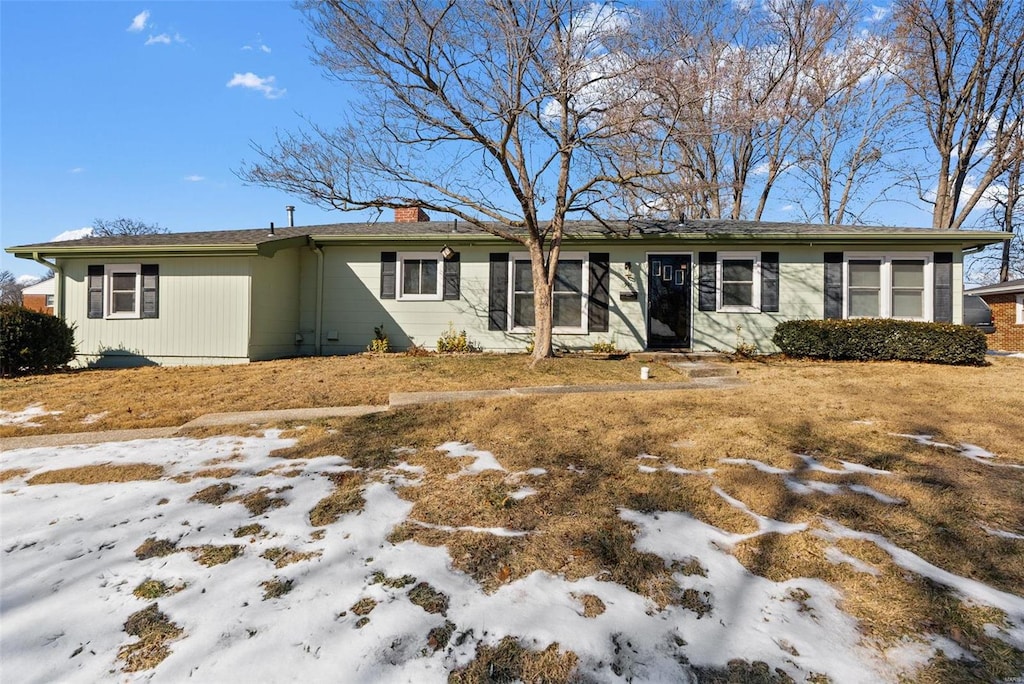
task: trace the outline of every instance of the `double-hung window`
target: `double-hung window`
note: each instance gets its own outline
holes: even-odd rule
[[[113,319],[152,318],[158,317],[159,269],[158,265],[148,264],[109,264],[89,266],[86,280],[87,294],[87,317]]]
[[[588,271],[585,259],[580,256],[568,254],[559,259],[552,295],[552,324],[554,332],[573,333],[586,332],[585,316],[586,312],[585,297],[587,290]],[[524,331],[535,326],[534,305],[534,292],[531,265],[529,258],[517,257],[510,260],[511,277],[511,326],[513,330]]]
[[[412,300],[442,300],[442,259],[438,253],[400,253],[398,257],[400,273],[398,278],[401,285],[398,298]]]
[[[736,253],[724,252],[718,254],[718,280],[719,284],[717,307],[719,311],[747,312],[755,312],[760,310],[761,303],[760,298],[760,261],[758,253]]]
[[[872,317],[927,321],[932,319],[932,295],[933,279],[932,260],[931,256],[911,254],[896,256],[848,255],[846,262],[846,309],[845,314],[847,318]]]

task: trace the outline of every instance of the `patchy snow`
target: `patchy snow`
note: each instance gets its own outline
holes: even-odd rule
[[[891,475],[889,471],[876,469],[860,464],[844,461],[838,461],[843,465],[842,469],[827,468],[811,456],[800,454],[793,454],[804,463],[804,468],[786,469],[772,466],[755,459],[729,458],[718,459],[722,463],[750,466],[761,472],[786,476],[783,481],[785,487],[790,491],[799,495],[818,493],[829,495],[840,495],[844,490],[870,496],[884,504],[903,504],[904,500],[886,495],[869,486],[856,484],[839,484],[807,479],[801,479],[797,477],[802,471],[811,471],[837,475],[863,474],[874,475]]]
[[[447,532],[466,532],[482,534],[487,534],[500,537],[517,537],[529,535],[530,532],[493,527],[487,528],[475,526],[451,526],[434,524],[411,519],[408,522],[424,528],[437,530]]]
[[[81,423],[86,424],[92,424],[97,422],[101,420],[107,416],[109,412],[104,411],[99,413],[91,414],[86,415],[81,421]]]
[[[845,564],[849,565],[859,572],[877,576],[881,573],[877,568],[853,556],[847,554],[837,547],[830,546],[825,549],[825,554],[826,560],[836,565]]]
[[[1024,540],[1024,534],[1017,533],[998,529],[989,527],[983,524],[979,526],[987,533],[993,536],[1001,538],[1019,540]]]
[[[766,464],[759,460],[742,458],[723,458],[718,461],[722,463],[740,465],[748,465],[753,467],[759,471],[770,474],[790,474],[793,470],[776,467]]]
[[[0,410],[0,425],[17,425],[21,427],[40,427],[41,423],[35,422],[36,419],[51,415],[57,415],[62,413],[62,411],[47,411],[42,404],[33,404],[20,411],[10,411]]]
[[[1001,638],[1019,648],[1024,648],[1024,597],[1004,592],[972,579],[956,575],[932,564],[917,555],[894,544],[881,535],[853,530],[835,521],[825,519],[823,522],[826,527],[825,538],[838,539],[844,538],[870,541],[888,554],[896,565],[948,587],[967,599],[1002,610],[1007,616],[1009,626],[998,629]]]
[[[838,683],[895,681],[941,650],[951,657],[967,657],[953,643],[935,636],[884,655],[862,644],[856,621],[840,609],[842,594],[822,580],[801,577],[777,583],[751,573],[729,552],[736,543],[764,534],[798,534],[809,527],[767,518],[715,485],[714,493],[758,523],[754,534],[734,534],[678,512],[618,512],[637,532],[634,546],[671,562],[699,563],[705,574],[673,574],[679,589],[704,597],[708,612],[676,604],[660,610],[651,600],[605,578],[587,577],[573,581],[538,571],[485,593],[472,578],[453,568],[447,548],[388,541],[393,528],[402,523],[477,534],[522,535],[524,531],[424,523],[409,518],[414,504],[399,497],[400,488],[416,484],[427,470],[405,463],[371,474],[362,492],[365,506],[320,529],[312,527],[307,516],[315,503],[334,490],[329,476],[355,469],[338,455],[284,462],[270,453],[294,443],[269,430],[261,437],[180,438],[6,451],[3,468],[29,470],[0,484],[0,515],[3,519],[0,648],[5,677],[19,681],[446,681],[450,671],[471,661],[479,644],[495,645],[507,635],[541,651],[554,642],[578,655],[580,677],[594,681],[688,681],[688,665],[723,668],[733,659],[760,660],[802,682],[817,672]],[[158,600],[159,606],[185,633],[155,670],[126,675],[115,657],[120,646],[135,640],[123,631],[125,619],[153,602],[136,598],[131,591],[149,577],[185,588]],[[1002,608],[1012,624],[987,627],[992,634],[1012,643],[1024,642],[1024,600],[936,568],[879,536],[859,532],[825,520],[827,538],[860,538],[877,544],[900,566],[950,586],[971,600]],[[162,464],[166,472],[160,480],[86,485],[26,485],[26,479],[45,470],[105,463],[142,463]],[[235,500],[216,505],[189,500],[201,488],[229,481],[240,495],[264,487],[287,504],[254,517]],[[449,598],[446,613],[429,613],[409,599],[409,584],[381,580],[409,576]],[[243,554],[223,565],[203,567],[184,549],[205,544],[242,544]],[[474,458],[463,474],[502,469],[492,454],[454,441],[438,448],[452,456]],[[139,561],[133,551],[150,537],[176,542],[180,552]],[[278,569],[260,554],[281,546],[310,557]],[[229,462],[240,474],[230,480],[186,477],[212,464]],[[879,570],[831,546],[826,558],[875,575]],[[264,601],[261,583],[276,578],[295,582],[289,593]],[[435,651],[428,634],[449,622],[454,626],[451,642]],[[585,617],[580,596],[595,595],[606,609],[595,617]],[[645,466],[655,472],[713,477],[715,471]],[[234,530],[256,522],[264,532],[236,537]],[[364,598],[376,603],[369,612],[352,610]]]
[[[542,476],[547,475],[547,470],[543,468],[535,467],[525,470],[524,474],[532,476]]]
[[[457,458],[470,457],[474,459],[472,463],[458,472],[448,477],[455,478],[465,475],[474,475],[488,470],[505,471],[491,452],[477,449],[472,443],[446,442],[435,450],[447,452],[450,458]]]
[[[537,495],[538,491],[531,487],[525,486],[527,487],[522,487],[515,491],[509,494],[509,498],[518,501],[520,501],[528,497]]]
[[[963,443],[955,445],[934,441],[932,435],[922,434],[911,434],[891,433],[895,436],[913,440],[920,445],[938,448],[956,450],[962,456],[972,461],[990,466],[1024,470],[1024,465],[1008,463],[1000,463],[993,460],[999,457],[983,448],[969,443]]]

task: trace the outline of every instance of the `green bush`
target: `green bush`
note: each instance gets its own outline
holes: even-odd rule
[[[0,373],[4,376],[24,375],[55,370],[66,366],[75,357],[74,330],[63,321],[53,316],[14,305],[0,306]]]
[[[818,358],[837,360],[897,360],[960,365],[984,365],[987,346],[985,334],[969,326],[940,323],[929,323],[884,319],[855,319],[851,320],[804,320],[783,322],[778,325],[772,340],[787,356]]]
[[[447,331],[441,335],[437,342],[437,351],[440,353],[467,353],[480,351],[480,347],[468,339],[465,329],[457,332],[456,332],[451,321]]]

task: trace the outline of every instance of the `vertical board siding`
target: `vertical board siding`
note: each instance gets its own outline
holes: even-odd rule
[[[65,312],[67,321],[76,326],[75,337],[79,356],[84,363],[93,363],[100,355],[136,357],[138,363],[182,363],[181,359],[246,359],[248,351],[249,305],[249,260],[242,257],[177,257],[173,258],[129,260],[69,259],[60,262],[65,272],[66,297]],[[159,265],[159,317],[146,319],[91,319],[87,317],[87,269],[90,264],[139,263],[143,261]]]
[[[249,337],[249,356],[251,360],[262,360],[294,355],[298,352],[294,337],[300,330],[300,259],[298,247],[277,252],[271,257],[251,257],[251,304],[252,308]]]

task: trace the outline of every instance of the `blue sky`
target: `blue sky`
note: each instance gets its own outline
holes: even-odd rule
[[[287,2],[6,2],[0,4],[2,176],[0,227],[3,247],[49,240],[63,232],[90,226],[95,218],[131,217],[179,231],[243,228],[286,223],[285,204],[297,205],[296,223],[308,224],[361,219],[356,214],[327,213],[274,190],[246,186],[232,173],[253,156],[248,141],[271,144],[275,129],[292,130],[301,125],[300,114],[329,124],[345,109],[346,91],[339,83],[326,81],[311,62],[303,16]],[[3,253],[0,267],[21,274],[42,272],[39,266]]]
[[[250,140],[271,146],[276,132],[301,128],[301,116],[326,125],[340,120],[352,93],[336,81],[328,81],[311,62],[307,30],[302,15],[287,2],[4,2],[0,2],[0,134],[2,141],[0,169],[0,242],[4,247],[50,240],[63,233],[88,227],[95,219],[136,218],[177,231],[247,228],[286,223],[285,205],[295,204],[298,225],[361,220],[369,215],[324,211],[278,191],[244,185],[234,173],[252,154]],[[931,223],[928,213],[889,203],[881,213],[881,222],[920,226]],[[43,273],[39,265],[1,253],[0,267],[18,275]],[[766,219],[793,219],[780,192]]]

